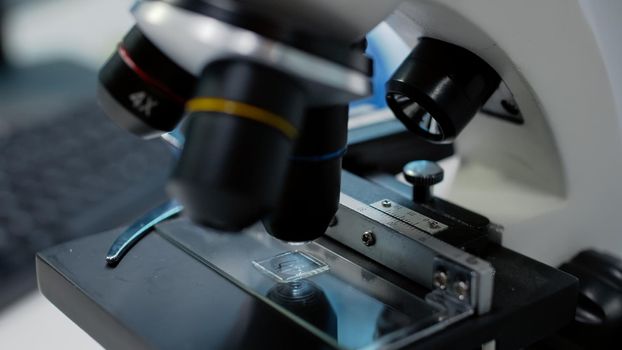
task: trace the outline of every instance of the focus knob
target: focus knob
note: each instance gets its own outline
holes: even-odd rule
[[[444,171],[439,165],[434,162],[425,160],[421,160],[415,161],[409,163],[404,166],[403,171],[406,181],[413,185],[413,199],[415,202],[424,203],[429,201],[432,197],[432,193],[431,188],[442,181],[444,177]]]

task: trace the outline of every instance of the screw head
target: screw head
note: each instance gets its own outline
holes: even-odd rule
[[[373,246],[375,243],[376,242],[375,237],[372,231],[367,231],[362,235],[361,239],[364,245],[370,247],[368,246]]]
[[[505,99],[501,101],[501,105],[506,112],[512,115],[516,115],[520,114],[520,110],[518,106],[514,100],[509,100]]]
[[[463,281],[459,281],[454,284],[454,291],[457,295],[460,300],[464,300],[467,298],[469,290],[469,285],[467,282]]]
[[[478,259],[472,256],[471,256],[467,258],[466,262],[469,264],[473,265],[478,264]]]
[[[446,272],[444,271],[436,271],[434,275],[434,285],[438,288],[444,291],[447,287],[448,281],[448,276]]]
[[[391,201],[387,200],[383,200],[381,203],[383,207],[388,208],[390,208],[392,205]]]

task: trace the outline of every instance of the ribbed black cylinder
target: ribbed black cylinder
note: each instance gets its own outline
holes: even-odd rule
[[[153,137],[173,130],[182,118],[184,114],[184,105],[195,89],[196,78],[184,70],[171,60],[143,35],[138,27],[134,27],[125,37],[116,51],[102,68],[99,75],[100,85],[100,103],[110,118],[126,129],[142,137]]]
[[[411,131],[433,142],[452,142],[466,126],[499,86],[501,80],[496,71],[475,54],[461,47],[431,38],[422,38],[408,57],[397,70],[386,85],[388,104],[396,116]]]
[[[335,106],[331,107],[311,109],[307,111],[301,135],[296,145],[294,155],[291,160],[284,190],[277,207],[264,223],[269,233],[279,239],[290,242],[304,242],[311,241],[322,236],[325,232],[333,218],[338,208],[340,192],[342,157],[345,151],[347,140],[348,106]]]
[[[190,101],[188,105],[190,114],[186,134],[186,142],[180,159],[173,173],[170,188],[172,192],[185,205],[186,211],[194,221],[220,230],[237,231],[255,223],[276,206],[283,185],[294,143],[290,129],[277,127],[282,124],[298,129],[302,120],[304,108],[304,93],[293,79],[273,69],[246,61],[219,61],[208,66],[204,72],[198,90],[198,97]]]

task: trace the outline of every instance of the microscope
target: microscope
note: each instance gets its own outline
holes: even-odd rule
[[[610,82],[611,56],[604,49],[607,36],[597,37],[588,5],[576,0],[553,0],[535,3],[471,0],[358,0],[310,1],[154,0],[137,2],[132,10],[136,23],[100,72],[99,100],[112,121],[145,139],[161,137],[169,141],[179,156],[168,186],[172,198],[123,232],[107,232],[47,250],[37,255],[38,284],[43,294],[103,346],[112,348],[307,349],[521,349],[543,341],[574,342],[578,333],[601,342],[622,325],[622,314],[609,306],[620,301],[622,264],[613,255],[590,249],[559,268],[553,268],[587,247],[622,249],[615,211],[597,205],[614,208],[622,197],[620,189],[608,187],[621,171],[619,119],[621,96]],[[411,49],[384,86],[388,118],[350,118],[349,104],[372,94],[373,60],[367,54],[366,34],[379,25]],[[435,196],[433,186],[450,180],[457,189],[442,197]],[[460,156],[463,165],[451,175],[442,159]]]

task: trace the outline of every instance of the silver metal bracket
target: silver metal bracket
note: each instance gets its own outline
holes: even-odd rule
[[[422,231],[432,235],[435,235],[447,229],[448,226],[414,211],[399,204],[386,199],[373,203],[372,202],[371,206],[401,221],[411,225]]]
[[[434,295],[442,295],[469,305],[479,314],[487,313],[491,309],[495,271],[490,263],[442,241],[433,236],[449,227],[445,224],[432,219],[422,214],[388,200],[383,200],[368,204],[342,193],[338,213],[338,223],[327,231],[328,236],[379,263],[409,278],[427,288],[437,291]]]

